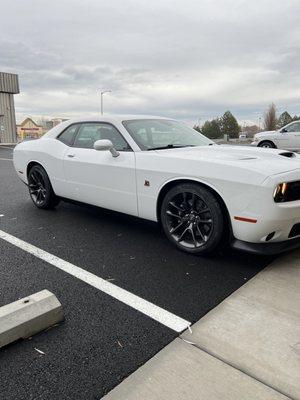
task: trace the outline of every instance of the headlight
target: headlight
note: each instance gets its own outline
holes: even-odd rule
[[[293,182],[287,182],[289,183],[284,182],[277,185],[274,191],[273,196],[275,202],[277,203],[293,201],[298,200],[300,199],[300,181],[295,181]]]
[[[275,203],[276,202],[284,202],[285,196],[287,190],[288,184],[286,183],[281,183],[279,184],[278,184],[274,191],[273,195]]]

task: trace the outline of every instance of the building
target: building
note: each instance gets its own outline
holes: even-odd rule
[[[14,101],[13,95],[19,93],[19,88],[18,75],[8,73],[0,72],[0,143],[17,143],[17,136],[16,123]]]
[[[68,120],[69,119],[61,118],[56,118],[50,119],[42,118],[40,121],[40,123],[43,129],[44,133],[45,133],[54,127],[63,122]]]
[[[17,131],[18,141],[21,141],[25,139],[31,139],[38,138],[43,135],[44,131],[43,132],[43,127],[35,122],[30,118],[26,118],[20,125],[17,125]]]
[[[24,119],[22,123],[17,125],[17,139],[19,142],[25,139],[35,139],[40,137],[49,130],[60,123],[67,120],[65,119],[57,118],[49,120],[44,118],[38,119],[38,123],[31,118],[29,117]]]

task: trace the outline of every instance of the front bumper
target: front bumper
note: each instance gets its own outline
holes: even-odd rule
[[[235,239],[230,243],[232,247],[237,250],[244,251],[255,254],[268,255],[273,255],[282,253],[300,247],[300,237],[296,237],[296,238],[284,241],[278,242],[254,243],[244,241]]]

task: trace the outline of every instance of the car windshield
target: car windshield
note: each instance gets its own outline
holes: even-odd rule
[[[132,137],[142,150],[156,150],[168,148],[173,148],[195,146],[205,146],[215,144],[214,142],[207,138],[197,131],[182,123],[173,120],[155,119],[143,119],[139,120],[131,120],[123,121],[123,124]]]

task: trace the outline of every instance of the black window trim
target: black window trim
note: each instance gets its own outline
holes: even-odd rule
[[[73,123],[69,125],[61,132],[60,131],[59,135],[55,138],[65,145],[69,147],[72,147],[74,143],[76,137],[78,133],[79,128],[81,124],[82,123],[76,122],[78,123]],[[72,143],[70,145],[66,143],[59,139],[63,134],[66,131],[71,127],[75,125],[77,125],[77,126],[73,139]]]
[[[59,137],[68,129],[72,126],[74,125],[78,125],[71,145],[69,145],[61,141],[61,142],[69,147],[78,148],[83,148],[89,150],[93,150],[93,148],[75,147],[74,144],[79,133],[80,129],[83,124],[104,124],[109,125],[116,129],[116,130],[120,135],[126,143],[128,147],[128,149],[124,150],[117,150],[120,152],[132,152],[133,150],[131,146],[128,142],[124,136],[114,124],[109,122],[103,121],[83,121],[79,122],[75,122],[69,125],[55,138],[59,140]]]
[[[87,124],[103,124],[112,126],[120,135],[128,146],[128,149],[124,150],[117,150],[120,152],[132,152],[133,150],[129,143],[128,142],[124,137],[123,135],[115,125],[109,122],[101,121],[88,121],[84,122],[84,121],[79,124],[81,125],[80,127],[77,131],[73,142],[72,147],[77,148],[83,148],[85,147],[80,147],[74,146],[74,144],[80,131],[82,125]],[[94,149],[92,148],[85,148],[88,149]]]

